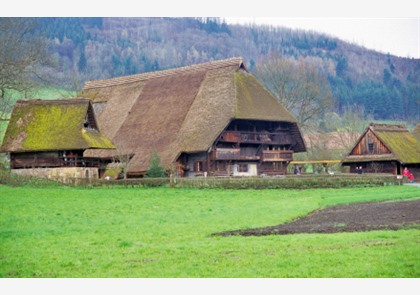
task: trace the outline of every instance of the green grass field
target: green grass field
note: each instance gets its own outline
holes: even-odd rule
[[[41,188],[0,186],[1,215],[0,260],[0,277],[6,278],[17,277],[71,278],[75,277],[98,278],[285,278],[293,277],[340,278],[384,277],[391,278],[420,277],[419,230],[379,231],[356,233],[312,234],[254,237],[210,237],[211,233],[222,231],[273,225],[289,221],[317,209],[332,205],[356,202],[420,198],[419,188],[402,186],[369,188],[300,190],[214,190],[151,188],[103,188],[87,189],[64,187],[49,187]]]

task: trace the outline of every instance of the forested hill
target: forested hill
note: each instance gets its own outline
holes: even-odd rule
[[[373,51],[319,33],[264,26],[252,26],[228,25],[219,19],[173,18],[39,18],[43,33],[50,41],[50,48],[58,62],[58,67],[54,77],[63,84],[76,79],[80,80],[80,86],[86,80],[106,78],[164,69],[239,56],[243,57],[248,69],[252,72],[261,63],[269,57],[274,55],[302,60],[315,65],[321,74],[326,76],[335,100],[335,111],[340,112],[344,106],[356,104],[363,107],[377,119],[390,119],[419,120],[420,82],[420,59],[403,58]]]

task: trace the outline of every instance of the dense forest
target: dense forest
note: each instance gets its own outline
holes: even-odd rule
[[[269,62],[271,56],[278,56],[299,61],[315,66],[318,72],[329,85],[332,96],[332,111],[340,114],[350,106],[356,106],[377,120],[403,120],[413,122],[419,121],[420,107],[420,59],[396,57],[389,54],[376,52],[320,33],[265,26],[249,25],[227,25],[222,19],[212,18],[38,18],[40,35],[48,39],[49,50],[52,54],[55,65],[53,70],[48,70],[57,86],[74,85],[79,89],[86,80],[100,79],[165,69],[209,61],[239,56],[243,57],[248,70],[255,75],[266,85],[266,82],[257,70],[259,65]]]

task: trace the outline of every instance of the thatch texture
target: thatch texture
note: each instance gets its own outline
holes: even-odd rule
[[[83,127],[88,111],[90,105],[90,101],[86,99],[69,99],[67,100],[18,100],[15,105],[0,151],[5,152],[17,152],[40,151],[81,149],[114,149],[115,147],[110,141],[97,130]]]
[[[420,141],[420,123],[418,123],[415,127],[412,132],[412,135],[416,138],[419,143]]]
[[[263,118],[264,120],[277,122],[281,121],[292,122],[296,123],[296,119],[283,106],[279,107],[279,103],[275,98],[274,100],[272,94],[266,90],[258,80],[250,74],[242,72],[237,72],[235,76],[236,88],[236,101],[235,118],[239,119],[260,120]]]
[[[292,123],[297,131],[298,130],[295,118],[253,77],[246,70],[240,57],[225,60],[194,65],[188,67],[103,80],[86,82],[82,95],[99,103],[108,102],[98,117],[99,128],[125,153],[134,153],[127,172],[134,174],[144,173],[147,169],[152,151],[157,151],[164,166],[168,166],[176,160],[181,153],[207,152],[217,138],[233,119],[245,119]],[[299,131],[295,138],[299,151],[305,151],[305,147]],[[105,157],[111,155],[104,152],[86,151],[84,156],[94,156]]]
[[[369,131],[373,132],[373,133],[391,153],[375,155],[353,155],[350,153],[343,161],[343,163],[378,161],[389,161],[394,160],[399,162],[402,164],[415,164],[420,163],[420,144],[408,130],[404,125],[390,124],[370,124],[357,142],[356,145],[360,142]]]

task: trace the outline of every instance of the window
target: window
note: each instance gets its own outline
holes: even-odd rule
[[[374,140],[372,136],[370,135],[372,134],[368,134],[367,139],[368,152],[371,153],[374,151]]]
[[[194,172],[203,172],[204,170],[204,162],[202,161],[195,161],[194,166]]]
[[[239,172],[248,172],[248,164],[239,164],[238,167]]]
[[[83,126],[86,128],[90,128],[90,124],[89,119],[87,113],[85,119]]]

